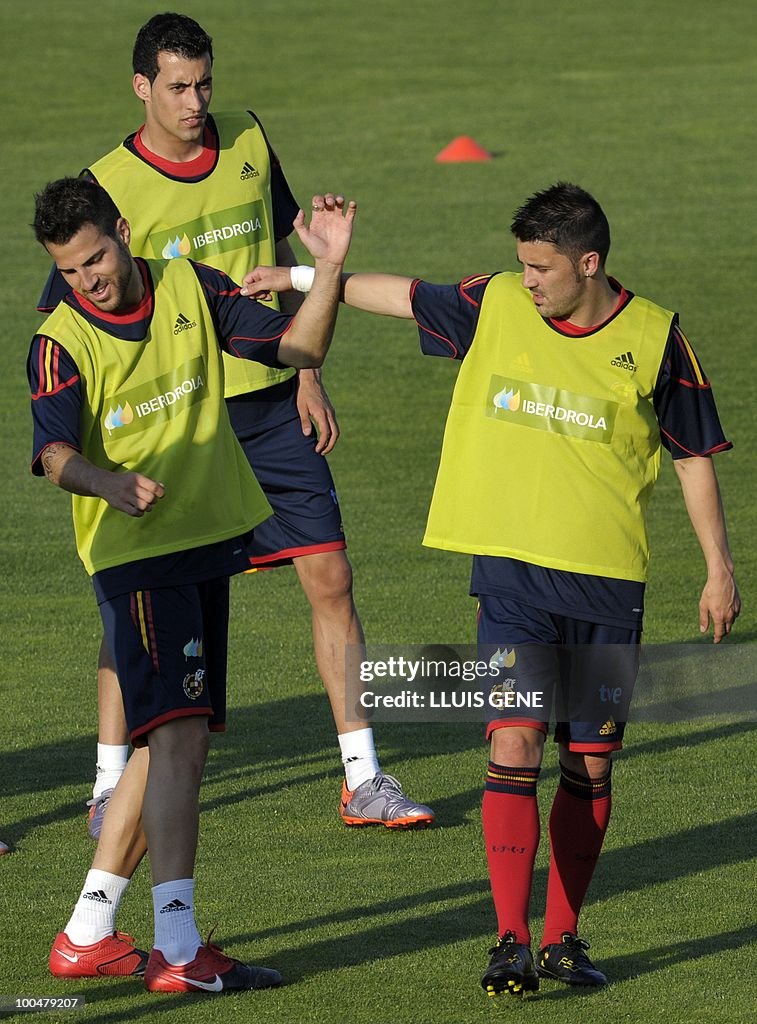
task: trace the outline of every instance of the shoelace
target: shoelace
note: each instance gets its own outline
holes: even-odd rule
[[[104,793],[87,801],[85,806],[90,807],[95,807],[102,803],[105,803],[109,801],[112,795],[112,790]]]
[[[506,945],[515,943],[515,935],[512,931],[508,931],[501,936],[496,943],[488,952],[490,956],[501,950]]]
[[[582,967],[589,968],[593,970],[594,966],[586,952],[591,947],[589,942],[575,935],[568,933],[564,933],[562,937],[563,944],[569,948],[573,954],[574,960],[576,964]]]
[[[205,946],[211,951],[225,955],[221,946],[211,941],[212,936],[218,925],[214,925],[210,930],[204,943]]]
[[[396,778],[390,775],[382,773],[379,774],[373,778],[374,788],[377,791],[387,788],[400,793],[402,792],[400,783]]]
[[[590,943],[587,941],[575,935],[568,933],[564,933],[562,937],[562,943],[573,949],[576,949],[584,951],[590,949]]]

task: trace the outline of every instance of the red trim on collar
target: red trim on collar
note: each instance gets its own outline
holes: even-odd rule
[[[143,124],[134,136],[134,147],[142,158],[150,165],[176,178],[183,178],[192,179],[210,172],[214,167],[217,151],[217,138],[206,123],[204,127],[203,140],[203,150],[199,156],[190,161],[184,162],[171,161],[156,154],[147,148],[142,139]]]

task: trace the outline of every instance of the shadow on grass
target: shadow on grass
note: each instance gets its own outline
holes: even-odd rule
[[[727,951],[745,947],[757,943],[757,924],[743,928],[696,939],[686,940],[618,956],[602,959],[600,965],[612,982],[631,980],[667,970],[681,963],[693,961]],[[535,998],[556,1001],[579,998],[603,990],[591,989],[571,989],[557,982],[541,982],[543,986]]]
[[[487,880],[483,879],[417,892],[409,892],[395,899],[362,906],[355,904],[330,914],[311,917],[258,932],[252,932],[226,937],[229,945],[289,934],[297,937],[311,929],[376,918],[393,918],[385,923],[374,923],[359,933],[299,943],[295,948],[284,947],[271,960],[291,981],[346,966],[356,966],[381,958],[432,949],[469,938],[493,939],[494,916]],[[751,859],[757,813],[732,818],[720,823],[687,830],[603,854],[587,902],[589,904],[625,893],[650,889],[650,878],[655,886]],[[638,973],[645,953],[617,959],[613,974],[618,979]],[[535,872],[533,907],[542,907],[546,890],[547,872],[544,867]],[[701,941],[711,953],[719,951],[717,935]],[[423,909],[442,902],[455,902],[450,908],[431,912]],[[665,953],[662,949],[649,962],[664,968]],[[745,942],[756,930],[744,929]]]
[[[282,951],[275,958],[276,967],[283,971],[288,986],[323,971],[355,966],[390,955],[412,952],[420,947],[414,938],[420,929],[426,938],[420,948],[430,948],[427,932],[433,931],[436,941],[432,945],[448,945],[481,935],[478,919],[485,913],[478,904],[467,908],[460,918],[453,910],[422,917],[419,929],[413,923],[399,922],[365,932],[359,938],[349,936],[309,946]],[[701,938],[678,942],[603,959],[599,963],[614,983],[628,981],[665,971],[683,962],[690,962],[757,942],[757,925]],[[91,1024],[110,1024],[143,1018],[158,1019],[162,1014],[206,1004],[209,996],[202,994],[150,995],[148,1003],[141,1000],[129,1008],[108,1009],[113,1000],[143,995],[139,979],[88,986],[85,993],[87,1021]],[[557,1002],[583,1000],[607,990],[595,989],[573,989],[555,982],[543,982],[539,992],[529,996],[529,1001]],[[483,949],[480,963],[470,966],[472,975],[485,966],[486,957]],[[248,992],[224,997],[224,1005],[230,1000],[251,998]],[[302,961],[311,963],[313,969],[301,970]],[[254,1000],[267,998],[265,993],[254,993]],[[358,950],[363,945],[370,955],[362,956]],[[255,1010],[252,1005],[245,1003],[245,1010]],[[322,959],[319,965],[312,964],[312,959]]]
[[[59,823],[78,817],[84,826],[86,808],[83,802],[71,802],[55,806],[44,812],[21,819],[16,820],[11,823],[2,825],[2,839],[13,847],[16,852],[19,843],[27,833],[34,829]]]
[[[0,771],[2,779],[0,791],[4,797],[36,793],[85,782],[93,770],[96,757],[96,739],[92,736],[26,747],[10,751],[0,752]]]
[[[209,995],[202,993],[146,993],[142,986],[142,980],[137,978],[115,983],[106,978],[104,983],[91,986],[84,994],[86,1000],[85,1011],[87,1024],[117,1024],[122,1021],[135,1020],[144,1017],[151,1020],[159,1018],[161,1014],[174,1013],[178,1010],[191,1011],[193,1007],[208,1006]],[[227,994],[223,996],[224,1006],[237,999],[256,999],[265,998],[265,992]],[[109,1007],[113,1000],[129,997],[133,998],[136,994],[139,998],[138,1004],[111,1010]],[[227,1012],[234,1008],[228,1005]],[[250,1007],[249,1011],[254,1011],[254,1007]]]
[[[202,810],[222,807],[278,792],[296,781],[321,781],[332,777],[338,786],[340,776],[338,751],[328,704],[321,694],[309,694],[301,698],[291,698],[231,710],[228,733],[215,742],[205,777],[206,785],[221,785],[228,779],[235,791],[202,799]],[[0,753],[0,773],[3,796],[31,795],[70,786],[81,786],[82,802],[69,802],[14,821],[7,817],[2,821],[3,835],[15,845],[31,829],[82,815],[84,802],[88,797],[95,752],[95,737],[87,737]],[[434,802],[438,824],[448,828],[464,825],[480,808],[486,753],[481,724],[467,723],[385,724],[377,728],[377,743],[383,768],[391,772],[396,764],[450,756],[478,748],[481,753],[481,786],[467,787]],[[662,755],[754,731],[752,723],[740,722],[669,735],[634,744],[631,730],[628,747],[620,755],[623,760],[646,755]],[[281,772],[276,781],[260,784],[261,772]],[[556,777],[555,766],[543,769],[541,784]],[[416,792],[411,767],[404,771],[409,791]]]
[[[304,714],[307,722],[294,750],[290,700],[277,702],[257,708],[243,708],[233,713],[230,730],[215,750],[205,776],[207,784],[221,781],[225,773],[233,776],[237,783],[235,792],[204,799],[203,810],[235,804],[274,792],[295,781],[322,781],[332,777],[339,784],[338,754],[332,741],[333,727],[326,709],[322,711],[320,697],[311,696],[305,699],[313,704]],[[462,826],[479,813],[487,754],[482,725],[475,723],[431,723],[424,725],[384,725],[377,734],[377,744],[382,767],[391,772],[397,763],[449,756],[478,749],[481,755],[480,785],[464,789],[433,801],[437,825],[449,828]],[[726,725],[721,724],[634,743],[631,728],[628,747],[619,755],[622,760],[649,755],[666,755],[680,749],[689,751],[695,746],[754,732],[754,724],[745,721]],[[558,770],[554,764],[544,768],[540,777],[542,800],[552,798],[544,784],[556,781]],[[285,774],[285,779],[267,784],[254,784],[260,772],[279,767]],[[421,799],[409,768],[402,777],[409,791]],[[257,731],[265,715],[265,737],[258,736]],[[323,760],[327,765],[316,772],[312,768]],[[253,782],[245,787],[246,775]]]
[[[485,949],[493,938],[494,913],[485,877],[363,905],[351,904],[332,913],[296,920],[259,932],[248,932],[225,937],[228,948],[280,936],[279,952],[267,958],[292,982],[385,958],[439,949],[467,940],[481,941],[481,964],[485,964]],[[291,785],[293,778],[339,777],[337,767],[313,771],[323,759],[331,766],[335,760],[331,721],[322,698],[315,694],[295,703],[283,700],[235,711],[234,730],[216,751],[207,778],[217,786],[233,780],[243,792],[206,800],[205,807],[221,806]],[[757,814],[748,814],[666,835],[602,854],[589,897],[589,903],[671,882],[751,859]],[[0,756],[0,769],[15,768],[13,781],[17,793],[50,787],[51,775],[61,786],[79,782],[82,757],[89,764],[92,747],[85,738],[54,746],[55,762],[44,762],[53,749],[47,745]],[[701,957],[755,941],[755,927],[626,954],[600,963],[617,981],[663,970],[684,959]],[[458,754],[480,746],[483,766],[486,751],[476,726],[456,732],[446,725],[386,728],[385,765],[389,770],[396,761],[419,764],[427,757]],[[125,981],[86,993],[89,1005],[88,1019],[100,1024],[160,1014],[206,997],[190,995],[150,999],[150,1005],[111,1011],[109,1001],[134,992],[134,982]],[[623,756],[666,756],[680,748],[687,749],[753,731],[748,722],[653,738],[630,748]],[[9,824],[2,834],[17,843],[18,832],[82,814],[79,803],[69,803]],[[445,826],[448,814],[461,816],[479,805],[481,792],[479,787],[455,793],[436,807]],[[540,868],[534,880],[534,910],[542,910],[547,872]],[[261,769],[281,772],[281,780],[261,788],[253,783]],[[576,998],[572,990],[544,988],[543,999]],[[305,710],[310,716],[302,735],[293,731],[292,723]],[[302,762],[291,755],[294,735],[305,753]],[[22,769],[28,758],[36,774],[28,778]],[[344,935],[317,934],[317,930],[339,931],[343,925]],[[365,926],[355,933],[356,920]]]

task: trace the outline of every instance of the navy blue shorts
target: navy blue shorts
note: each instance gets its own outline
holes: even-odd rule
[[[315,451],[317,442],[315,428],[310,436],[303,435],[296,403],[296,378],[280,384],[227,401],[232,425],[257,479],[273,509],[274,515],[256,527],[246,541],[251,565],[256,568],[270,568],[291,563],[294,557],[346,548],[346,543],[336,491],[327,458]]]
[[[225,730],[227,641],[229,609],[229,578],[222,578],[171,588],[166,587],[125,593],[103,601],[100,608],[106,639],[114,658],[122,693],[126,719],[132,743],[136,746],[144,745],[151,730],[173,719],[186,716],[206,715],[212,732]]]
[[[571,750],[582,753],[602,753],[621,748],[627,711],[638,670],[641,631],[589,622],[555,614],[525,605],[516,600],[488,595],[479,595],[478,644],[486,647],[486,661],[496,655],[501,665],[501,674],[487,702],[487,739],[498,728],[517,726],[536,728],[546,734],[553,701],[557,718],[554,739]],[[544,694],[541,712],[528,704],[538,694]]]

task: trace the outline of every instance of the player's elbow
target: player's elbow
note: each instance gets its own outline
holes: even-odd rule
[[[321,354],[315,354],[311,352],[295,352],[288,361],[288,365],[297,369],[316,369],[321,367],[325,359],[325,353]]]
[[[324,362],[330,343],[330,335],[318,341],[311,338],[301,341],[291,331],[281,341],[278,352],[278,359],[282,364],[298,369],[315,369],[320,367]]]

